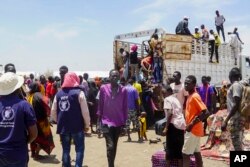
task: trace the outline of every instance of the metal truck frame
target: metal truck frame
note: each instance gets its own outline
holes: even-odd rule
[[[202,76],[211,76],[211,83],[216,85],[220,85],[222,80],[229,80],[228,76],[230,71],[233,67],[237,67],[241,69],[242,74],[242,78],[249,78],[250,72],[250,58],[246,56],[241,55],[240,51],[237,62],[238,65],[234,65],[234,58],[230,44],[230,42],[221,44],[219,48],[219,63],[209,63],[209,59],[210,55],[208,42],[202,42],[204,41],[192,39],[190,46],[191,48],[190,53],[190,57],[187,59],[188,55],[184,55],[185,58],[183,58],[183,53],[179,53],[180,47],[184,47],[181,43],[192,36],[184,36],[172,34],[168,34],[161,28],[157,29],[157,33],[162,41],[165,41],[164,46],[166,46],[166,51],[163,56],[164,63],[163,76],[163,83],[176,71],[180,71],[182,75],[182,80],[184,80],[186,76],[191,75],[195,75],[197,79],[198,84],[200,84]],[[144,37],[149,37],[156,32],[156,29],[152,29],[150,30],[123,34],[115,36],[113,46],[113,59],[115,68],[118,69],[122,67],[123,65],[122,59],[118,49],[122,48],[129,52],[132,45],[134,44],[138,45],[138,53],[139,57],[145,57],[146,53],[142,43],[126,41],[129,39],[134,39]],[[171,55],[170,56],[169,47],[171,51]],[[175,41],[179,39],[179,41]],[[165,39],[168,38],[168,40]]]

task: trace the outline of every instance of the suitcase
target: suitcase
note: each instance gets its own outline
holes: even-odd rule
[[[155,123],[155,133],[158,135],[162,136],[162,133],[166,125],[166,118],[164,118],[160,120]]]
[[[152,167],[166,167],[165,152],[166,151],[161,150],[163,151],[158,151],[152,155],[151,162],[152,160]],[[176,160],[172,160],[170,163],[170,167],[178,167],[178,161]],[[192,156],[191,155],[190,162],[190,167],[195,167],[195,158]]]

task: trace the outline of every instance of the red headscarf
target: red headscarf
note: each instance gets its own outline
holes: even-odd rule
[[[136,52],[138,48],[138,47],[136,44],[132,45],[131,50],[131,51]]]

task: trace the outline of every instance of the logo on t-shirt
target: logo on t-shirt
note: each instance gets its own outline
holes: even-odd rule
[[[2,121],[0,123],[0,127],[7,128],[13,128],[14,126],[14,121],[15,113],[13,109],[9,106],[5,107],[2,111],[1,115],[2,117]]]
[[[61,96],[59,103],[59,107],[61,111],[68,111],[70,107],[70,102],[69,104],[68,96],[63,96],[62,98]]]
[[[10,107],[5,107],[3,111],[2,112],[2,116],[3,120],[8,121],[14,120],[13,119],[15,115],[15,114],[14,110]]]

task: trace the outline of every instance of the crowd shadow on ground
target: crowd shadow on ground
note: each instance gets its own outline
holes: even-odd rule
[[[35,161],[46,164],[59,164],[62,162],[60,161],[56,158],[56,155],[39,155],[39,158],[35,159]],[[71,163],[74,164],[75,162],[74,158],[73,160],[72,158]],[[81,167],[88,167],[88,165],[84,165]],[[72,166],[70,167],[75,167],[75,165],[70,165]]]
[[[56,157],[56,155],[39,155],[39,157],[33,160],[40,162],[40,163],[49,164],[57,164],[61,163]]]

